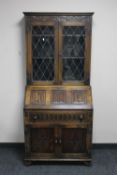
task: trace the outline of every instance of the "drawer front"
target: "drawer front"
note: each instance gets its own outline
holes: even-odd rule
[[[84,123],[88,123],[92,121],[92,115],[91,111],[85,112],[59,112],[55,111],[57,112],[53,111],[55,112],[30,112],[29,115],[29,121],[32,122],[64,122],[62,123],[67,122],[73,122]]]

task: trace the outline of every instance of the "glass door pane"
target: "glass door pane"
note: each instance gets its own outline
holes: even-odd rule
[[[55,51],[54,30],[54,26],[47,26],[43,25],[41,26],[37,25],[32,27],[32,75],[33,81],[50,81],[54,80],[54,63]]]
[[[83,26],[63,26],[62,31],[62,46],[61,50],[62,52],[61,56],[62,66],[62,80],[67,81],[83,81],[84,79],[84,68],[85,50],[85,27]]]

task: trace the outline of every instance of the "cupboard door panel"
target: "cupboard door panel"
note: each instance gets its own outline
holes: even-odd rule
[[[34,152],[39,153],[54,153],[54,129],[52,128],[34,128],[32,129],[31,130],[31,152],[36,153]]]
[[[62,153],[82,153],[86,152],[86,129],[84,128],[63,128],[62,131]]]

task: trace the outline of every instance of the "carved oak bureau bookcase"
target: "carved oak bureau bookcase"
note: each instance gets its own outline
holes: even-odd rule
[[[74,161],[91,162],[92,131],[93,112],[90,82],[90,71],[91,49],[91,31],[92,17],[93,13],[30,13],[26,12],[25,15],[26,32],[27,66],[27,84],[25,92],[24,113],[25,144],[25,161],[28,165],[33,161]]]

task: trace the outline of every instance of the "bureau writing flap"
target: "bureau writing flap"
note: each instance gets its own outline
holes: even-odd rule
[[[27,86],[26,90],[25,99],[25,109],[92,109],[92,104],[91,87],[89,86],[48,86]]]

